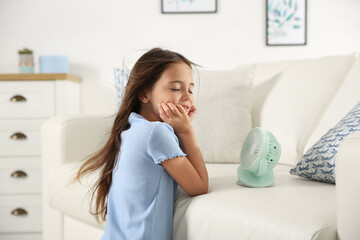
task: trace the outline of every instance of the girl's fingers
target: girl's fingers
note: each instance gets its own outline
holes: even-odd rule
[[[160,110],[161,108],[160,114],[164,113],[163,114],[168,118],[176,117],[180,117],[182,115],[188,115],[188,114],[185,110],[181,105],[175,105],[171,103],[162,103],[160,104],[159,105]]]
[[[163,121],[167,120],[168,117],[161,104],[158,104],[158,105],[160,116],[161,117]]]
[[[196,106],[193,106],[189,112],[189,114],[188,114],[191,119],[193,119],[197,111],[197,110]]]
[[[175,115],[170,107],[170,104],[162,103],[162,106],[165,112],[169,118],[173,117]]]
[[[181,105],[178,105],[176,106],[179,112],[179,113],[187,115],[185,114],[187,114],[185,110]]]
[[[196,106],[192,106],[191,110],[189,111],[195,113],[196,113],[197,109],[197,107]]]
[[[169,103],[167,104],[171,111],[172,111],[173,115],[177,116],[178,117],[182,116],[181,115],[181,114],[178,109],[177,106],[171,103]]]
[[[173,103],[168,103],[168,104],[175,116],[180,116],[181,115],[176,105],[172,104]]]

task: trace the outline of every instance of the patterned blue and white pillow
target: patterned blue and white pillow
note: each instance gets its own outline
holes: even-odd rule
[[[332,128],[317,142],[310,148],[298,163],[295,167],[290,170],[291,174],[324,182],[335,183],[335,169],[337,152],[342,140],[347,136],[352,133],[360,130],[360,102],[355,105],[355,106],[336,126]]]
[[[116,91],[116,108],[118,109],[120,106],[122,99],[123,98],[127,82],[130,74],[130,70],[129,69],[125,67],[121,68],[117,67],[118,68],[114,68],[114,79]]]

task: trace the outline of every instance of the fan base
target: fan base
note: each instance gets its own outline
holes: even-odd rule
[[[245,170],[240,166],[239,165],[238,172],[238,179],[237,183],[244,186],[249,187],[268,187],[274,185],[275,180],[273,171],[272,170],[268,170],[268,172],[261,176],[257,176],[253,175],[250,171],[246,170]]]

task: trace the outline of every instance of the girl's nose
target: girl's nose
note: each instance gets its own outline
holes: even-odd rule
[[[186,100],[190,100],[191,98],[191,94],[189,92],[185,92],[183,95],[183,99]]]

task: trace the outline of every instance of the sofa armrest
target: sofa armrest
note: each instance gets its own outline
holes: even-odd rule
[[[357,239],[360,235],[360,229],[358,225],[360,221],[360,173],[359,175],[360,167],[360,131],[347,137],[341,144],[336,161],[336,200],[337,222],[337,230],[339,239]]]
[[[51,118],[45,121],[42,126],[41,133],[42,172],[42,204],[43,226],[43,240],[63,240],[63,233],[64,217],[62,213],[50,207],[49,200],[51,193],[49,188],[54,180],[52,176],[56,176],[55,172],[59,165],[71,162],[79,162],[98,150],[104,145],[111,130],[114,118],[108,115],[78,115],[74,116],[59,116]]]
[[[41,131],[41,135],[42,157],[48,161],[55,162],[58,164],[77,161],[81,160],[100,149],[105,143],[107,136],[110,132],[113,121],[114,120],[112,116],[104,115],[79,115],[75,116],[59,116],[51,118],[43,123]]]

